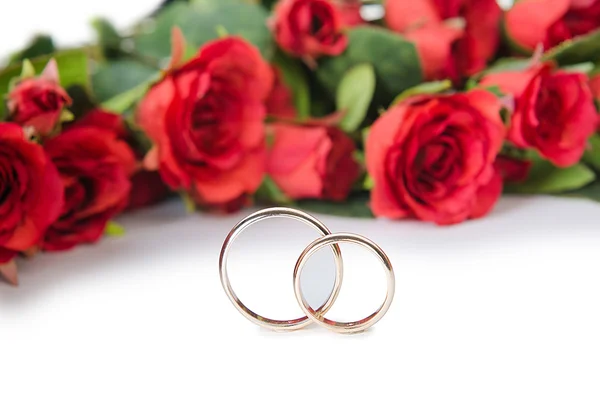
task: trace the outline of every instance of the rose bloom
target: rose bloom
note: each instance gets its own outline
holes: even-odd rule
[[[277,67],[273,66],[272,68],[274,76],[274,82],[272,90],[266,102],[267,114],[272,117],[287,119],[294,119],[297,115],[293,100],[293,95],[291,91],[284,81],[282,72]]]
[[[360,12],[362,5],[362,0],[329,0],[339,11],[341,15],[344,25],[351,27],[363,24],[365,23]]]
[[[183,65],[169,70],[158,84],[152,87],[140,104],[137,114],[138,123],[154,142],[155,148],[146,156],[145,163],[150,169],[158,168],[163,179],[172,189],[186,191],[201,205],[221,205],[245,195],[254,193],[262,181],[266,165],[265,134],[263,122],[266,114],[265,102],[272,88],[273,72],[255,48],[242,39],[232,37],[211,42],[204,46],[195,57]]]
[[[551,64],[542,64],[523,71],[510,71],[487,74],[481,82],[481,86],[497,86],[502,92],[514,96],[516,102],[508,137],[517,147],[537,149],[542,156],[560,167],[566,167],[577,163],[582,156],[588,139],[595,130],[597,116],[586,74],[555,70]]]
[[[492,93],[481,90],[475,90],[465,93],[446,95],[420,96],[408,99],[395,105],[380,117],[372,126],[366,142],[366,161],[368,170],[375,184],[371,194],[371,209],[376,216],[394,219],[411,217],[443,225],[461,222],[469,218],[481,217],[489,212],[497,200],[502,191],[502,179],[493,166],[503,141],[505,129],[500,116],[501,104]]]
[[[543,44],[546,50],[567,40],[590,32],[600,28],[600,0],[519,0],[505,15],[505,29],[509,38],[523,49],[533,51],[538,44]]]
[[[19,82],[13,90],[8,95],[7,105],[11,120],[25,127],[32,127],[37,134],[46,135],[53,131],[60,119],[61,114],[65,106],[71,106],[71,100],[67,93],[59,84],[58,71],[55,60],[51,60],[39,77],[35,77],[27,78]]]
[[[408,39],[414,42],[420,57],[426,79],[431,80],[446,78],[457,80],[461,77],[474,74],[484,69],[487,63],[495,54],[500,42],[500,34],[499,25],[502,12],[495,0],[451,0],[447,1],[433,0],[386,0],[385,5],[385,20],[390,29],[403,34]]]
[[[272,26],[276,42],[285,52],[303,59],[310,65],[314,66],[314,60],[323,55],[335,56],[341,54],[345,49],[348,43],[347,38],[343,32],[344,24],[342,15],[337,7],[331,2],[327,0],[282,0],[276,4]]]
[[[55,167],[46,156],[41,146],[26,139],[23,131],[20,126],[10,123],[0,123],[0,266],[9,261],[18,253],[32,248],[39,242],[48,226],[55,221],[58,216],[63,203],[63,194],[62,185]]]
[[[58,169],[62,182],[65,200],[59,217],[47,231],[42,245],[43,249],[52,251],[69,249],[79,244],[95,242],[102,236],[108,222],[126,207],[131,186],[130,177],[135,167],[135,159],[132,151],[119,135],[119,129],[106,127],[114,124],[114,115],[94,111],[90,116],[70,125],[59,135],[47,141],[45,145],[46,152]]]
[[[360,175],[360,168],[353,156],[355,148],[354,142],[345,134],[335,127],[317,126],[301,126],[286,124],[275,124],[271,126],[274,137],[274,142],[269,154],[268,173],[274,181],[288,197],[295,199],[311,198],[341,201],[347,198],[354,183]]]

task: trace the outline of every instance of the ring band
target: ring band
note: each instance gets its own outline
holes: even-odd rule
[[[390,306],[394,296],[395,288],[395,279],[394,272],[389,259],[380,247],[369,239],[359,235],[347,233],[335,233],[326,235],[317,239],[307,246],[298,259],[293,275],[294,290],[296,298],[303,311],[309,319],[330,330],[340,333],[354,333],[363,331],[375,324],[385,315]],[[385,300],[379,308],[372,314],[360,320],[352,322],[337,322],[324,317],[325,311],[312,309],[302,293],[300,279],[301,273],[309,258],[317,251],[326,246],[335,246],[343,242],[352,243],[365,247],[374,253],[380,260],[386,272],[387,280],[387,291]]]
[[[270,208],[253,213],[239,222],[230,232],[226,238],[222,247],[219,259],[219,268],[221,283],[229,299],[242,315],[252,322],[260,326],[277,331],[286,330],[296,330],[304,327],[313,322],[308,316],[290,320],[275,320],[264,317],[256,313],[243,304],[232,289],[227,272],[227,262],[230,248],[235,239],[247,228],[253,224],[269,218],[282,217],[298,220],[314,228],[323,236],[331,235],[331,231],[322,223],[310,215],[303,212],[289,208]],[[332,291],[326,302],[316,310],[310,309],[317,315],[323,315],[332,307],[340,291],[343,275],[343,262],[339,245],[330,243],[333,253],[336,266],[336,277]],[[296,277],[296,271],[293,276]]]

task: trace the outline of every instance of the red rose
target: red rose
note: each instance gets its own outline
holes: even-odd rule
[[[500,42],[499,24],[501,16],[501,11],[495,0],[453,0],[449,1],[423,0],[387,0],[385,4],[386,12],[385,19],[387,24],[392,30],[401,33],[414,42],[422,62],[425,77],[429,80],[445,78],[456,80],[460,77],[472,75],[484,69],[487,63],[495,54]]]
[[[273,66],[272,69],[274,73],[274,82],[272,90],[266,102],[267,112],[268,115],[273,117],[285,119],[296,119],[297,113],[294,105],[292,91],[284,84],[283,75],[277,67]]]
[[[56,169],[45,154],[42,147],[25,139],[25,135],[20,126],[10,123],[0,123],[0,266],[13,258],[17,253],[31,248],[39,242],[48,226],[58,217],[63,201],[63,194],[62,185]]]
[[[170,189],[164,183],[158,172],[142,170],[133,175],[131,179],[131,191],[129,201],[127,208],[129,210],[139,209],[162,201],[170,195]]]
[[[516,101],[508,139],[520,148],[536,148],[543,157],[562,167],[566,167],[577,163],[583,154],[588,139],[594,132],[597,116],[586,74],[552,70],[552,65],[544,64],[522,71],[509,71],[489,74],[480,83],[484,86],[495,86],[505,93],[513,95]]]
[[[538,44],[543,44],[546,50],[565,41],[600,28],[600,0],[519,0],[505,15],[505,29],[509,38],[525,50],[533,51]]]
[[[315,59],[322,55],[328,55],[332,56],[341,54],[347,46],[347,37],[343,34],[344,23],[340,12],[329,0],[281,0],[275,8],[273,27],[275,39],[278,44],[283,50],[292,55],[302,58],[313,66]]]
[[[345,199],[349,194],[353,184],[360,174],[359,166],[353,157],[355,146],[353,141],[341,131],[335,127],[315,126],[299,126],[284,124],[276,124],[272,126],[274,135],[274,143],[269,154],[268,173],[285,194],[293,199],[310,198],[316,198],[340,201]]]
[[[590,85],[592,92],[594,98],[598,105],[599,107],[600,105],[600,73],[598,73],[590,79]],[[600,114],[598,114],[597,117],[597,130],[600,131]]]
[[[365,23],[360,11],[362,6],[362,0],[329,0],[339,11],[343,22],[346,26],[353,27]]]
[[[375,183],[371,195],[371,208],[375,215],[394,219],[412,217],[441,224],[450,224],[485,215],[492,208],[502,190],[502,180],[494,168],[494,162],[501,147],[504,135],[504,126],[500,117],[501,104],[494,95],[486,91],[476,90],[461,94],[414,97],[395,105],[380,117],[372,126],[366,142],[366,159],[368,171]]]
[[[137,113],[138,123],[155,143],[155,149],[148,154],[145,161],[146,165],[151,168],[158,167],[163,180],[173,189],[188,191],[200,204],[217,205],[236,199],[241,195],[254,193],[263,179],[266,159],[264,127],[263,122],[266,112],[264,103],[272,88],[273,75],[269,65],[263,60],[257,50],[242,39],[236,38],[226,38],[209,43],[201,49],[197,56],[182,66],[168,71],[162,80],[151,89],[141,103]]]
[[[8,95],[7,105],[10,115],[11,120],[25,127],[32,127],[36,133],[46,135],[53,131],[59,120],[64,107],[71,105],[71,99],[59,83],[57,66],[55,61],[51,60],[39,77],[27,78],[19,82],[13,90]]]
[[[64,189],[65,201],[59,218],[47,231],[42,246],[45,250],[68,250],[78,244],[95,242],[101,237],[109,220],[125,208],[130,190],[130,177],[135,167],[134,154],[126,143],[120,139],[118,129],[110,128],[114,120],[114,115],[94,112],[91,116],[69,126],[59,135],[47,141],[45,145],[46,152],[58,168]],[[94,119],[98,124],[92,124]]]

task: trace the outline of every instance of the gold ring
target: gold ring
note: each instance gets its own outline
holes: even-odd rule
[[[303,311],[309,319],[330,330],[340,333],[354,333],[363,331],[375,324],[385,315],[390,306],[394,296],[395,288],[395,281],[394,272],[390,260],[380,247],[369,239],[359,235],[347,233],[337,233],[323,236],[309,244],[299,257],[293,273],[293,278],[294,290],[296,298]],[[326,246],[336,246],[342,242],[352,243],[365,247],[374,253],[379,259],[385,270],[387,278],[387,291],[385,300],[379,308],[372,314],[360,320],[351,322],[337,322],[324,317],[325,312],[312,309],[306,300],[301,290],[300,275],[309,258],[317,251]]]
[[[283,217],[298,220],[316,229],[323,236],[330,235],[331,231],[322,223],[318,220],[310,215],[300,211],[288,208],[270,208],[253,213],[239,222],[230,232],[226,238],[222,247],[219,260],[219,269],[221,282],[224,289],[230,300],[240,313],[253,323],[266,328],[279,331],[284,330],[296,330],[304,327],[313,322],[307,316],[290,320],[275,320],[264,317],[256,313],[243,304],[232,289],[227,272],[227,262],[230,246],[240,233],[253,224],[266,219],[277,217]],[[336,243],[331,244],[336,265],[336,277],[332,291],[326,302],[319,308],[315,311],[318,315],[326,313],[333,305],[340,291],[343,275],[343,262],[340,249]]]

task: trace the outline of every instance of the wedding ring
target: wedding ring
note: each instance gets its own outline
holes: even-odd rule
[[[390,260],[380,247],[369,239],[359,235],[347,233],[338,233],[334,234],[329,234],[319,238],[307,246],[298,259],[293,275],[294,292],[297,300],[303,311],[309,319],[322,326],[330,330],[340,333],[354,333],[363,331],[377,323],[387,312],[393,299],[395,290],[395,278],[393,269]],[[300,278],[302,271],[308,260],[316,251],[326,246],[330,246],[334,247],[343,242],[355,244],[365,247],[375,254],[378,258],[383,266],[387,277],[387,291],[385,300],[379,308],[372,314],[360,320],[351,322],[338,322],[324,318],[325,312],[312,309],[306,300],[302,292],[301,287]]]
[[[277,331],[288,330],[296,330],[304,327],[313,322],[308,316],[290,320],[276,320],[267,318],[256,313],[247,307],[236,295],[230,283],[227,270],[227,264],[230,247],[236,238],[247,228],[253,224],[270,218],[281,217],[298,220],[314,228],[323,236],[331,234],[330,230],[322,223],[312,216],[301,211],[287,208],[269,208],[252,214],[242,220],[230,231],[223,244],[219,260],[219,268],[221,283],[229,299],[242,315],[252,322],[260,326]],[[332,307],[340,291],[343,274],[343,262],[339,246],[333,242],[331,246],[336,266],[336,277],[332,291],[326,302],[313,313],[317,315],[323,315]]]

